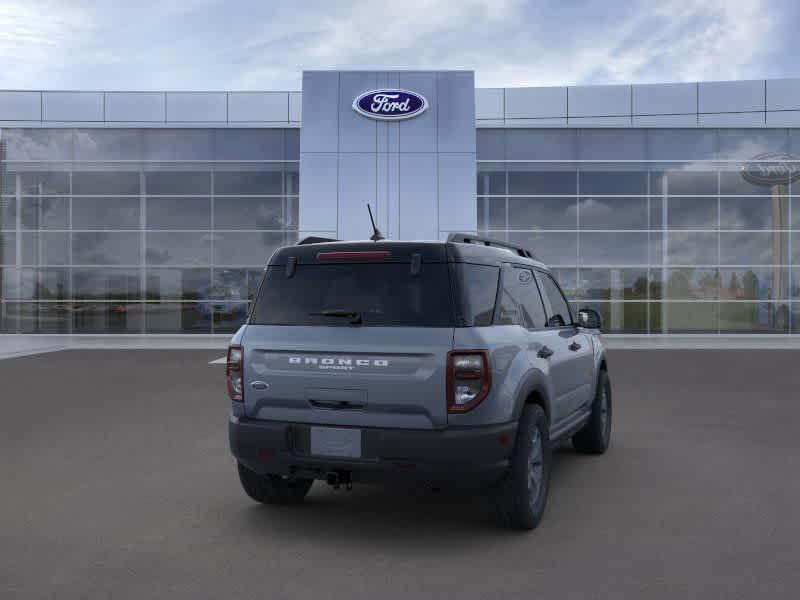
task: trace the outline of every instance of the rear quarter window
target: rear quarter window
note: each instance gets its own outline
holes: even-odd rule
[[[488,326],[492,324],[498,285],[499,267],[464,263],[458,263],[453,267],[456,274],[461,302],[461,315],[466,326]]]

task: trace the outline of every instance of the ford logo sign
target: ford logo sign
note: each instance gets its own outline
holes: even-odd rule
[[[749,182],[756,185],[767,186],[786,184],[800,179],[800,158],[786,153],[764,153],[756,156],[742,166],[741,171],[742,177]]]
[[[386,120],[400,120],[414,117],[424,112],[428,106],[427,100],[421,95],[410,91],[398,89],[381,89],[366,92],[358,96],[354,101],[352,106],[355,111],[362,115],[373,119]]]

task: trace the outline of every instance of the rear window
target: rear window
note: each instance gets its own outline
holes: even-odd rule
[[[448,264],[423,264],[418,274],[412,275],[410,265],[402,263],[299,264],[292,277],[287,277],[286,266],[268,267],[249,322],[258,325],[304,325],[351,326],[356,323],[361,326],[449,327],[453,325],[448,268]]]

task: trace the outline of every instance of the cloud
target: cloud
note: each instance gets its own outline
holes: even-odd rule
[[[0,9],[0,57],[5,65],[0,75],[0,87],[188,89],[298,89],[302,69],[331,68],[475,69],[478,86],[550,85],[710,80],[792,74],[791,25],[797,17],[789,0],[704,0],[667,0],[657,3],[635,0],[626,3],[501,0],[405,0],[401,2],[329,1],[246,0],[233,4],[218,0],[142,0],[138,4],[68,3],[35,4],[31,1],[7,0]]]

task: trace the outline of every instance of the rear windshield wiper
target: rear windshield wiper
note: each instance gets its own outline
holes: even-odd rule
[[[341,309],[328,309],[318,312],[314,312],[308,313],[312,316],[321,316],[332,317],[349,318],[351,324],[361,324],[362,322],[361,314],[359,312]]]

